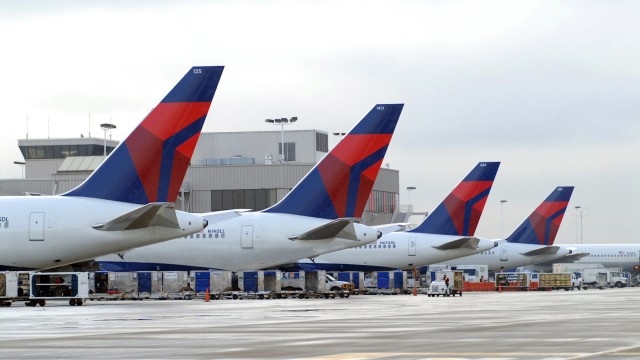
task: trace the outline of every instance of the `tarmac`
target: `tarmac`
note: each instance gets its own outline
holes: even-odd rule
[[[49,301],[45,307],[27,307],[18,302],[7,308],[0,308],[0,359],[9,359],[241,359],[535,359],[640,359],[640,288],[620,289],[540,292],[508,292],[464,293],[462,297],[428,297],[424,295],[359,295],[344,299],[218,300],[207,302],[201,300],[89,301],[83,306],[69,306],[67,302]]]

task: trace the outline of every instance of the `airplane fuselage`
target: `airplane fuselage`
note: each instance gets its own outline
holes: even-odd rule
[[[465,248],[460,248],[448,250],[441,250],[434,248],[441,245],[460,238],[460,236],[428,234],[407,232],[392,232],[384,235],[374,243],[327,254],[311,259],[304,259],[297,262],[298,267],[309,269],[315,268],[331,271],[368,271],[402,269],[410,269],[441,262],[493,248],[495,244],[493,240],[480,239],[477,249]]]
[[[489,271],[500,271],[550,261],[566,256],[570,253],[570,249],[559,249],[557,253],[552,255],[542,255],[532,256],[522,255],[528,252],[540,249],[546,247],[543,245],[523,244],[517,243],[510,243],[503,240],[498,240],[499,245],[495,248],[472,255],[451,260],[447,264],[454,265],[488,265]]]
[[[358,240],[335,238],[316,240],[290,240],[312,228],[328,223],[327,219],[276,213],[247,212],[228,220],[218,222],[210,221],[209,226],[199,233],[162,243],[128,251],[123,254],[115,254],[101,257],[96,260],[103,269],[111,271],[144,271],[169,269],[173,270],[204,269],[234,270],[261,269],[295,261],[301,258],[318,256],[322,254],[368,243],[376,240],[378,236],[375,229],[359,224],[354,224]]]
[[[619,268],[626,272],[634,272],[634,265],[640,265],[640,244],[554,244],[573,251],[573,253],[588,253],[588,255],[572,262],[580,264],[585,263],[595,263],[602,264],[604,267]]]
[[[10,269],[14,268],[43,269],[89,260],[101,255],[122,251],[194,233],[202,229],[204,225],[202,217],[182,212],[176,212],[180,229],[155,226],[133,230],[111,231],[96,230],[91,226],[103,223],[139,207],[141,205],[92,198],[61,196],[37,196],[32,197],[0,197],[0,267]]]

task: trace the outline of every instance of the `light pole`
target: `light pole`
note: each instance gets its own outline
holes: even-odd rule
[[[411,191],[416,189],[416,187],[410,186],[406,188],[408,192],[408,212],[412,212],[411,197]]]
[[[16,161],[12,162],[17,165],[20,165],[21,166],[22,178],[24,178],[24,171],[26,163],[27,162]]]
[[[576,212],[576,243],[580,242],[579,241],[579,226],[578,215],[580,212],[581,206],[575,206],[574,208]]]
[[[289,119],[285,118],[267,119],[266,118],[265,122],[281,126],[281,147],[280,152],[281,150],[280,161],[283,165],[284,163],[285,159],[285,155],[284,132],[284,125],[286,124],[290,124],[295,122],[299,119],[296,117],[292,117]]]
[[[503,208],[504,210],[504,204],[507,203],[507,200],[500,200],[501,208],[501,239],[504,239],[503,231],[504,225],[504,213]]]
[[[104,131],[104,141],[103,154],[106,159],[107,154],[106,145],[106,137],[107,131],[110,131],[116,128],[116,125],[109,123],[104,123],[100,125],[102,130]]]
[[[584,208],[580,206],[575,206],[576,214],[576,243],[578,240],[578,223],[577,219],[579,214],[579,220],[580,220],[579,224],[580,244],[583,244],[583,216],[585,215],[589,215],[589,213],[585,213],[585,211],[588,211],[588,208]]]

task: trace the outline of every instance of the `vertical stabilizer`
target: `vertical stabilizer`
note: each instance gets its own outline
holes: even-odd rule
[[[191,68],[181,80],[134,130],[81,185],[63,195],[67,196],[90,197],[123,202],[143,204],[154,202],[175,202],[221,76],[223,70],[223,66],[203,66]]]
[[[570,186],[562,186],[556,188],[536,209],[506,240],[510,242],[527,244],[546,245],[553,245],[555,239],[572,194],[574,187]]]
[[[491,189],[500,164],[499,162],[481,162],[472,170],[431,214],[417,227],[410,231],[420,233],[426,233],[446,235],[473,236],[478,224]]]
[[[281,201],[263,212],[283,213],[330,219],[349,217],[361,217],[390,142],[404,104],[377,104],[292,190]]]

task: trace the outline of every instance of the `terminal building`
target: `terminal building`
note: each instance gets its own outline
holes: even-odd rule
[[[201,134],[181,188],[175,208],[196,213],[233,209],[246,209],[261,210],[271,206],[284,197],[313,167],[328,151],[329,133],[317,130],[295,130],[284,133],[277,131],[208,133]],[[61,194],[74,188],[87,178],[110,152],[118,145],[118,141],[91,137],[70,139],[19,139],[18,144],[24,157],[24,179],[0,179],[0,195],[44,195]],[[361,221],[366,224],[381,224],[402,220],[404,215],[399,213],[399,171],[383,167],[379,173]]]

